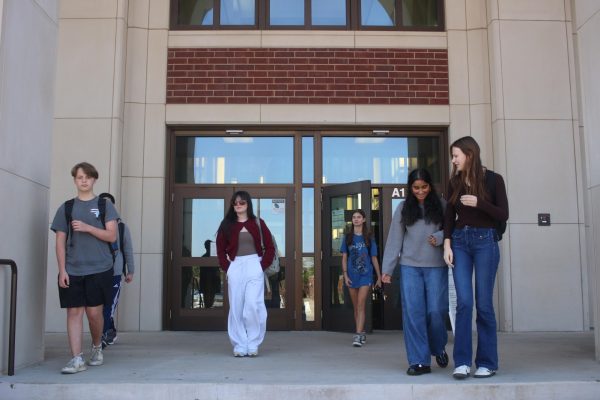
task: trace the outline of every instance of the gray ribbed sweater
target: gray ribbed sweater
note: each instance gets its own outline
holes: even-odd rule
[[[388,237],[386,243],[382,265],[382,273],[392,275],[399,260],[400,264],[415,267],[437,267],[446,266],[443,257],[443,231],[439,225],[427,224],[424,219],[420,219],[411,226],[405,226],[401,221],[401,214],[405,202],[399,204],[394,213]],[[429,244],[427,240],[430,235],[434,236],[437,243],[436,247]],[[442,203],[445,209],[445,202],[442,198]]]

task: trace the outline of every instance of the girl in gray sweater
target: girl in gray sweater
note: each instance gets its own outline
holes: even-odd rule
[[[435,356],[438,366],[445,368],[448,364],[448,356],[445,350],[447,339],[445,320],[448,310],[448,273],[442,250],[443,238],[442,226],[445,203],[436,193],[429,172],[423,168],[410,172],[408,179],[409,192],[406,200],[398,205],[393,217],[382,263],[383,283],[391,283],[391,276],[398,262],[400,263],[400,286],[402,302],[403,324],[405,343],[409,365],[407,375],[420,375],[431,372],[431,356]]]

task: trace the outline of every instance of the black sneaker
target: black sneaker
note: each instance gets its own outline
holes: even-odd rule
[[[422,375],[427,373],[431,373],[431,367],[429,366],[424,365],[420,364],[415,364],[413,365],[412,365],[408,368],[407,373],[408,375],[415,376]]]
[[[107,345],[111,345],[115,343],[118,337],[117,336],[117,331],[114,329],[110,329],[105,333],[104,338],[105,340]]]
[[[353,337],[353,341],[352,345],[355,347],[362,347],[361,335],[359,334],[355,334]]]
[[[360,339],[362,345],[366,344],[366,333],[364,332],[360,334]]]
[[[442,354],[438,355],[435,356],[436,361],[438,366],[441,368],[445,368],[447,367],[449,362],[449,358],[445,350],[443,350]]]

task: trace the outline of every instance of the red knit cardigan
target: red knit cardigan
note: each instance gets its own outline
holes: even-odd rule
[[[262,256],[261,266],[264,271],[272,262],[275,255],[275,251],[271,233],[263,219],[260,219],[260,225],[262,230],[263,240],[265,248],[264,255],[261,246],[261,242],[258,224],[255,219],[249,219],[244,222],[236,222],[230,228],[228,238],[223,232],[219,231],[217,235],[216,243],[217,247],[217,254],[220,266],[226,272],[230,264],[235,258],[237,253],[238,247],[239,234],[243,227],[250,233],[254,241],[256,252],[260,258]]]

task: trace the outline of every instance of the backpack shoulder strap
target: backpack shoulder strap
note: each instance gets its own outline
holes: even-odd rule
[[[105,222],[106,214],[106,198],[98,198],[99,217],[103,227],[106,228],[106,220]]]
[[[258,228],[260,237],[261,245],[262,250],[264,251],[265,245],[264,247],[264,242],[263,237],[262,230],[260,222],[260,218],[258,217],[256,217],[256,221]]]
[[[118,224],[119,244],[119,248],[122,255],[123,263],[123,275],[127,275],[128,272],[127,267],[127,261],[125,256],[124,249],[125,224],[120,220],[119,220]]]
[[[67,225],[67,233],[66,231],[67,241],[71,231],[72,213],[75,200],[74,198],[71,199],[66,201],[64,204],[65,217]]]
[[[485,179],[486,177],[486,188],[491,197],[491,200],[495,205],[496,201],[496,175],[493,171],[489,170],[486,170]]]
[[[72,220],[72,212],[74,204],[75,198],[68,200],[64,203],[65,209],[65,214],[66,220],[69,225]]]

